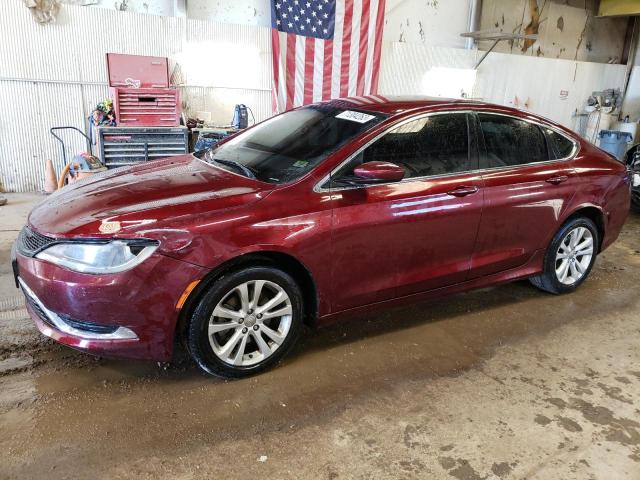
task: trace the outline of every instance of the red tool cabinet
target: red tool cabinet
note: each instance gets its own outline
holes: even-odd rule
[[[180,93],[177,89],[169,87],[168,58],[108,53],[107,58],[108,73],[117,124],[121,126],[177,126],[180,122]]]

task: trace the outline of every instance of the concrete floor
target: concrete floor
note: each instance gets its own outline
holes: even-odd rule
[[[308,334],[281,367],[251,379],[227,382],[206,377],[186,361],[164,369],[152,364],[96,359],[59,346],[39,336],[27,317],[10,277],[9,246],[37,196],[9,195],[9,205],[0,209],[0,478],[123,478],[232,479],[261,478],[366,479],[640,479],[640,216],[631,216],[619,241],[599,258],[590,279],[574,294],[558,297],[543,294],[523,282],[473,292],[434,302],[372,315]]]

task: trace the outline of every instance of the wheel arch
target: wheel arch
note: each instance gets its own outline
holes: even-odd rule
[[[267,266],[279,268],[293,277],[301,288],[304,300],[304,324],[315,327],[319,306],[318,293],[316,283],[309,269],[297,258],[287,253],[273,250],[265,250],[245,253],[230,259],[211,270],[198,284],[188,296],[178,316],[175,333],[176,339],[183,339],[188,321],[202,296],[213,283],[223,274],[250,266]]]
[[[601,208],[594,205],[581,205],[570,213],[564,220],[563,224],[572,219],[578,217],[585,217],[593,221],[598,230],[598,248],[597,253],[600,253],[605,235],[605,215]]]

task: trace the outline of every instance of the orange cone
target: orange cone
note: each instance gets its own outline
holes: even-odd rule
[[[52,193],[58,189],[58,183],[56,173],[52,162],[49,158],[46,162],[45,172],[45,176],[44,189],[46,193]]]

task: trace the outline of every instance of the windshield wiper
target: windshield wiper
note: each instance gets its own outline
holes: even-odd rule
[[[238,170],[242,171],[247,177],[252,179],[256,179],[255,173],[248,167],[236,161],[231,160],[219,159],[214,158],[213,161],[221,164],[229,166],[234,167]]]

